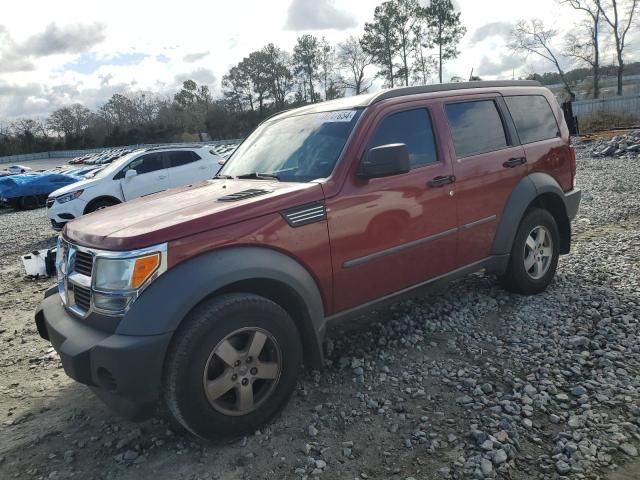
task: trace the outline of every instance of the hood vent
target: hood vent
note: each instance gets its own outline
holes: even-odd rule
[[[258,189],[248,189],[245,190],[226,195],[222,197],[218,198],[218,201],[227,202],[231,202],[238,201],[272,192],[270,190]]]
[[[282,215],[287,222],[292,227],[297,227],[316,222],[322,221],[326,219],[326,209],[324,203],[320,202],[315,202],[317,203],[308,204],[296,207],[283,211]]]

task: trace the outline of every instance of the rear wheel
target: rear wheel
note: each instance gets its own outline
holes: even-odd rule
[[[30,210],[38,208],[42,205],[38,196],[33,195],[31,196],[24,196],[20,198],[18,203],[20,208],[26,210]]]
[[[500,279],[501,283],[506,289],[517,293],[528,294],[534,294],[544,291],[551,282],[555,274],[559,257],[559,248],[560,244],[558,228],[554,218],[548,211],[540,209],[532,209],[525,216],[521,222],[515,237],[506,273]]]
[[[222,295],[199,305],[185,320],[173,341],[168,354],[165,369],[163,395],[166,406],[176,420],[191,432],[204,438],[242,434],[255,431],[281,410],[293,391],[302,359],[302,348],[295,324],[285,310],[270,300],[253,294],[234,293]]]

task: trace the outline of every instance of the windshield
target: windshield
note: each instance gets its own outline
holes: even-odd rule
[[[224,176],[254,178],[258,179],[276,177],[282,181],[305,182],[320,178],[325,178],[330,175],[347,140],[362,110],[343,110],[300,115],[265,123],[261,126],[244,141],[218,174]]]
[[[136,151],[125,155],[115,160],[89,178],[97,179],[106,177],[110,176],[120,170],[121,167],[127,162],[135,155],[139,155],[140,151]],[[96,167],[100,167],[100,165],[96,165]]]

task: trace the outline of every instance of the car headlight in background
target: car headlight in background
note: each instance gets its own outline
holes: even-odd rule
[[[83,192],[83,190],[77,190],[77,191],[59,196],[55,199],[58,203],[62,204],[73,200],[81,196]]]

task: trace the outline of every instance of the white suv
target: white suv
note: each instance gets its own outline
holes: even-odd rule
[[[67,222],[88,213],[142,196],[212,178],[220,168],[221,157],[210,151],[210,147],[199,145],[181,147],[158,147],[135,151],[126,155],[115,161],[89,179],[78,182],[57,190],[50,194],[46,202],[48,215],[55,230],[61,230]]]

